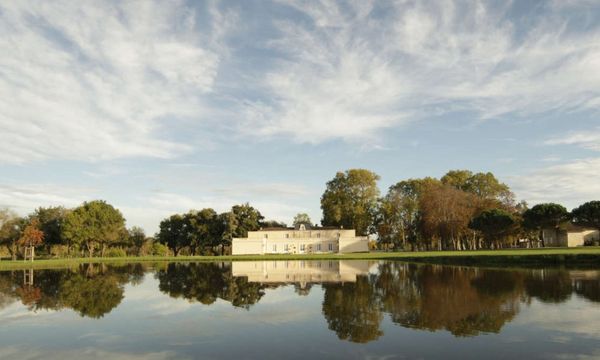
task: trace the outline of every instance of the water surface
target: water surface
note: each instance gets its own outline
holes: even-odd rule
[[[346,261],[268,261],[258,262],[172,264],[86,265],[64,270],[37,270],[0,272],[0,359],[109,358],[113,359],[234,358],[278,359],[283,358],[362,358],[366,359],[437,358],[520,358],[543,359],[600,358],[600,271],[592,269],[492,269],[409,264],[400,262]]]

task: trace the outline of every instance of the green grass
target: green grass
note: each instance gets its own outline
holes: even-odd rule
[[[511,266],[516,265],[583,265],[600,266],[600,247],[588,247],[584,248],[561,248],[527,249],[488,250],[470,251],[435,251],[413,252],[380,252],[341,254],[300,254],[288,255],[284,254],[270,255],[205,256],[152,257],[84,258],[42,259],[32,262],[5,260],[0,261],[0,270],[68,268],[84,263],[107,263],[174,262],[239,261],[264,260],[395,260],[443,264]]]

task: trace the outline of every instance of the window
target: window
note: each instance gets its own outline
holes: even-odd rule
[[[300,250],[303,251],[305,251],[305,244],[301,244],[300,246]]]
[[[285,236],[285,238],[289,238],[289,234],[286,233]]]
[[[268,238],[268,234],[264,234],[264,237],[265,239]]]
[[[275,244],[273,244],[272,247],[273,252],[276,252],[277,250],[277,245]]]
[[[286,252],[289,251],[289,246],[290,245],[286,244],[284,245],[284,249]]]
[[[320,236],[321,234],[317,232],[316,237],[319,238],[320,238]]]
[[[321,251],[321,244],[317,244],[317,251]]]
[[[328,249],[329,251],[333,251],[333,244],[331,243],[328,244]]]

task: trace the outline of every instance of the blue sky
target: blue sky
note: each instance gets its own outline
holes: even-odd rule
[[[600,2],[596,1],[269,1],[149,1],[53,2],[16,1],[0,3],[0,205],[26,215],[39,205],[75,206],[86,200],[105,199],[122,210],[130,225],[140,225],[153,234],[161,219],[173,213],[211,206],[220,212],[237,203],[249,201],[268,218],[290,222],[296,212],[308,212],[316,223],[320,218],[319,199],[327,181],[338,171],[362,166],[380,174],[382,191],[397,181],[413,177],[441,176],[449,169],[467,168],[476,171],[491,171],[511,186],[518,199],[530,202],[558,201],[570,208],[600,196]]]

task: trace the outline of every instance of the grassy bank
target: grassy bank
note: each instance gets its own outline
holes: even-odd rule
[[[267,260],[395,260],[441,264],[464,265],[522,266],[545,265],[573,265],[600,266],[600,247],[588,247],[575,249],[557,248],[533,249],[482,250],[478,251],[439,251],[417,252],[382,252],[339,254],[302,254],[288,255],[284,254],[270,255],[208,256],[151,257],[86,258],[56,259],[43,259],[32,262],[4,260],[0,261],[0,270],[68,268],[84,263],[112,263],[169,262],[238,261]]]

